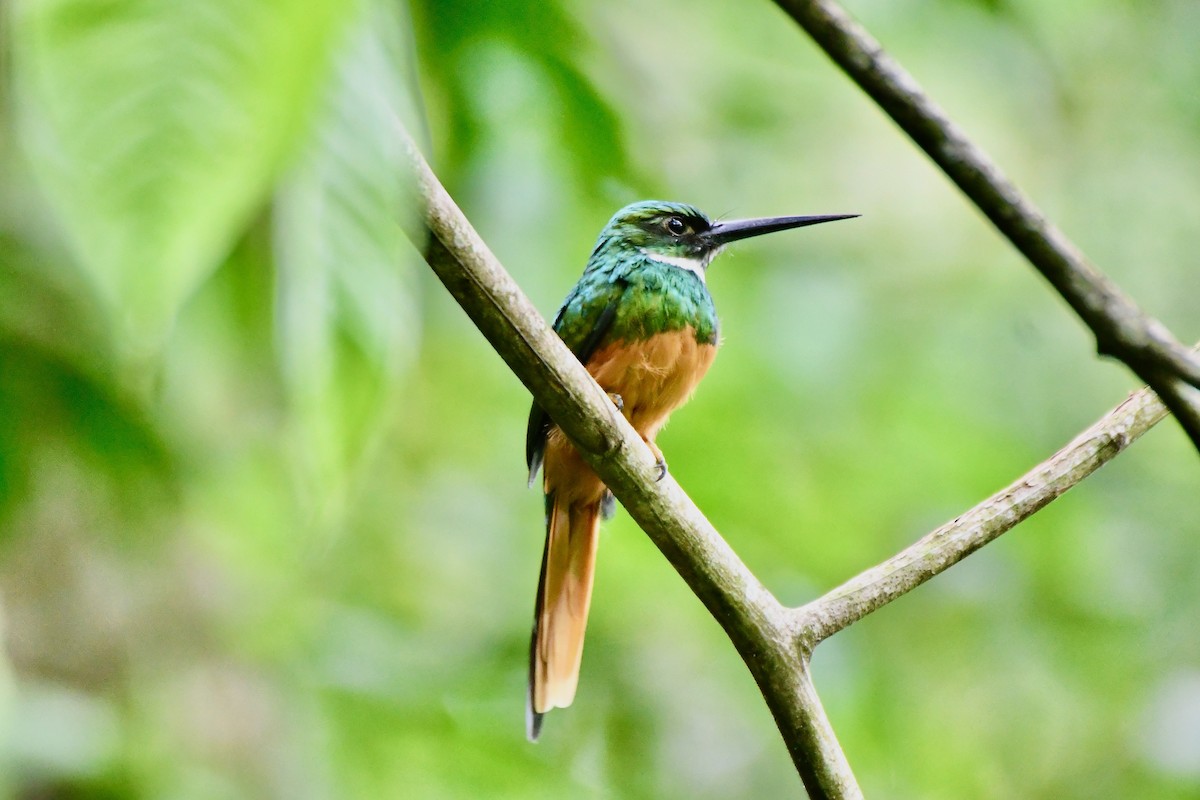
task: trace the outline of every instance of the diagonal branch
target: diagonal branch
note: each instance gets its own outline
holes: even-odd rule
[[[808,675],[810,653],[817,643],[954,564],[1048,503],[1114,456],[1166,414],[1149,391],[1140,391],[1050,459],[1003,492],[884,563],[800,609],[787,609],[759,582],[669,474],[659,483],[653,456],[597,384],[546,323],[481,240],[433,174],[412,141],[401,134],[424,219],[408,224],[411,241],[424,243],[425,259],[500,355],[578,447],[580,451],[724,629],[758,684],[809,794],[815,800],[862,797],[852,771]]]
[[[1047,460],[1001,491],[932,532],[898,554],[793,612],[793,630],[806,648],[811,647],[941,573],[1022,522],[1108,462],[1168,414],[1166,408],[1151,390],[1143,389],[1135,393]]]
[[[788,627],[788,612],[747,568],[670,475],[658,482],[654,457],[622,414],[615,413],[612,403],[495,258],[443,188],[407,134],[400,132],[423,220],[408,222],[408,236],[415,243],[424,243],[425,259],[482,333],[561,428],[723,628],[758,683],[809,794],[813,799],[862,797],[851,770],[809,678],[807,654],[796,648]]]
[[[1157,393],[1200,451],[1200,396],[1186,386],[1200,387],[1200,358],[1179,343],[1162,323],[1144,313],[1126,294],[1086,259],[1079,249],[1009,180],[987,154],[972,141],[923,90],[914,78],[833,0],[775,0],[861,88],[913,139],[1049,282],[1094,333],[1099,354],[1117,357]]]
[[[770,629],[781,617],[782,607],[758,581],[669,474],[660,482],[654,457],[622,414],[616,413],[612,402],[551,328],[476,233],[433,174],[411,140],[404,139],[425,210],[424,231],[409,231],[411,241],[427,241],[426,260],[484,335],[638,521],[718,619],[731,619],[740,633]]]

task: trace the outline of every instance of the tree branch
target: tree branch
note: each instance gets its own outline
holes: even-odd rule
[[[857,84],[911,137],[1049,282],[1093,332],[1099,354],[1118,358],[1157,392],[1200,452],[1200,395],[1185,386],[1200,387],[1200,359],[1177,341],[1164,324],[1142,312],[1127,295],[1087,260],[1078,248],[1005,176],[998,166],[966,135],[924,91],[914,78],[833,0],[775,0]]]
[[[862,797],[851,770],[808,677],[808,655],[795,648],[787,611],[747,568],[670,475],[658,482],[654,457],[637,434],[495,258],[443,188],[407,134],[400,131],[423,220],[406,222],[409,239],[423,248],[427,262],[491,344],[569,438],[724,629],[761,689],[809,795],[816,800]]]
[[[809,794],[813,799],[861,797],[861,792],[809,677],[809,657],[817,643],[938,574],[1034,513],[1109,460],[1166,414],[1149,389],[1139,392],[1015,484],[878,566],[800,609],[785,609],[746,567],[670,475],[658,482],[654,458],[624,417],[615,412],[610,400],[556,335],[487,248],[437,180],[412,141],[401,132],[424,219],[409,221],[408,234],[414,243],[423,243],[426,260],[484,335],[563,430],[724,629],[758,684]]]
[[[426,231],[410,231],[413,241],[428,240],[425,256],[431,267],[497,351],[639,522],[644,521],[654,541],[714,614],[737,621],[738,631],[765,630],[782,617],[782,605],[763,587],[671,477],[658,481],[655,459],[637,433],[547,323],[479,237],[431,171],[410,139],[406,149],[424,201]]]
[[[1167,415],[1167,409],[1150,389],[1136,392],[1044,462],[1001,491],[932,532],[888,560],[860,574],[816,600],[793,611],[792,628],[804,647],[809,648],[936,576],[1022,522],[1108,462]]]

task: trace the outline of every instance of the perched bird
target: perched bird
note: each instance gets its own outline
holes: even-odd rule
[[[645,200],[618,210],[600,234],[582,276],[557,314],[554,329],[633,425],[657,459],[660,479],[666,474],[666,463],[654,440],[671,412],[686,402],[713,362],[719,342],[718,317],[705,281],[708,265],[727,243],[763,234],[853,217],[858,215],[794,216],[715,222],[691,205]],[[612,513],[613,496],[561,431],[535,401],[527,429],[526,456],[531,486],[542,466],[547,531],[537,595],[531,647],[527,708],[527,735],[532,742],[538,738],[543,715],[552,708],[569,706],[575,695],[592,589],[600,518]]]

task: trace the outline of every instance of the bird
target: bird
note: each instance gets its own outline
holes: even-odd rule
[[[640,201],[618,210],[600,233],[582,275],[558,311],[552,327],[640,435],[656,459],[659,481],[667,474],[666,460],[654,440],[672,412],[686,402],[713,362],[720,342],[718,316],[705,279],[710,262],[730,243],[763,234],[856,217],[852,214],[774,217],[716,222],[692,205],[663,201]],[[525,733],[530,741],[538,741],[545,712],[572,704],[576,692],[595,571],[599,523],[615,511],[614,497],[547,413],[534,401],[527,426],[526,455],[530,487],[542,468],[546,531],[530,647]]]

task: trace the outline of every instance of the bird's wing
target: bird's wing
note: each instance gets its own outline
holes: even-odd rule
[[[611,327],[621,298],[628,286],[624,280],[618,278],[598,286],[594,283],[577,285],[558,312],[554,324],[555,330],[582,364],[586,364]],[[532,405],[527,429],[526,448],[526,459],[529,470],[529,481],[532,485],[542,461],[546,438],[551,425],[550,417],[535,401]]]

